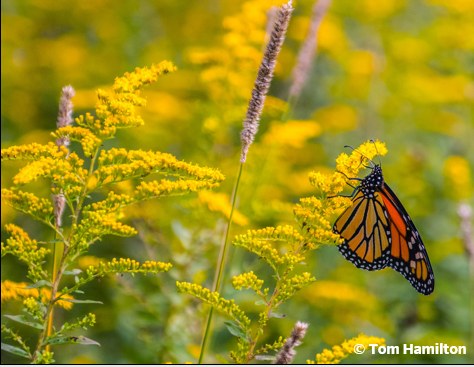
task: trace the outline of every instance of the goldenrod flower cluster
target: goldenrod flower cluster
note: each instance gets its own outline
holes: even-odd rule
[[[49,200],[44,199],[40,199],[33,194],[21,191],[15,192],[11,190],[7,189],[1,189],[1,197],[3,201],[15,209],[31,216],[35,219],[40,220],[46,222],[50,222],[54,215],[54,210],[52,204]]]
[[[250,325],[250,320],[245,314],[242,310],[240,310],[239,306],[235,305],[234,300],[225,300],[224,298],[220,298],[219,292],[212,292],[208,289],[204,288],[201,286],[184,282],[177,282],[178,292],[182,293],[186,293],[194,296],[200,299],[209,304],[218,310],[227,314],[246,330]]]
[[[1,246],[1,257],[2,257],[8,254],[12,254],[20,260],[28,264],[28,277],[35,282],[42,278],[42,264],[45,257],[50,251],[42,247],[38,249],[38,244],[36,240],[31,240],[28,234],[19,227],[11,224],[5,226],[6,231],[10,236],[6,241],[6,246],[2,241]]]
[[[158,182],[155,180],[151,182],[143,182],[138,186],[136,188],[134,198],[135,201],[141,201],[153,198],[166,196],[183,195],[189,193],[212,188],[218,186],[218,184],[207,181],[183,180],[174,181],[164,180]]]
[[[252,270],[251,272],[242,274],[237,276],[234,276],[232,282],[233,286],[236,290],[240,290],[243,288],[247,289],[251,288],[257,292],[259,292],[264,282],[263,280],[259,280]]]
[[[69,125],[68,126],[59,128],[56,132],[51,133],[52,136],[58,139],[67,139],[72,141],[76,141],[81,143],[84,153],[85,157],[91,157],[99,146],[102,144],[102,141],[92,132],[89,129],[80,127],[73,127]]]
[[[202,180],[217,183],[223,181],[225,177],[219,170],[185,162],[179,160],[171,154],[149,151],[136,150],[128,151],[124,149],[116,149],[114,148],[108,151],[103,150],[98,160],[98,168],[95,172],[95,176],[99,183],[106,182],[115,182],[136,177],[144,177],[154,173],[158,173],[176,176],[185,179]]]
[[[43,157],[51,157],[57,159],[61,159],[67,156],[68,152],[67,148],[63,146],[59,147],[53,142],[50,142],[46,145],[35,143],[18,146],[12,146],[8,148],[1,150],[1,160],[37,160]]]
[[[229,356],[235,363],[236,364],[244,364],[249,352],[250,352],[251,344],[246,341],[242,339],[239,339],[237,345],[237,350],[235,351],[230,351]]]
[[[377,344],[380,346],[385,346],[385,339],[371,336],[370,337],[363,334],[359,334],[359,336],[352,339],[344,342],[341,346],[334,346],[332,350],[324,349],[322,353],[316,355],[316,361],[307,361],[308,364],[338,364],[342,359],[347,358],[350,354],[354,353],[354,346],[358,344],[364,345],[365,349],[371,344]]]
[[[310,172],[309,177],[310,183],[321,190],[322,196],[321,198],[312,197],[300,199],[300,203],[294,207],[294,215],[300,226],[304,232],[307,240],[310,244],[308,248],[311,249],[315,247],[315,244],[337,244],[341,241],[338,235],[333,233],[330,218],[336,211],[347,207],[350,203],[350,198],[334,196],[342,192],[349,178],[357,177],[359,170],[369,163],[367,159],[372,159],[377,155],[377,151],[380,155],[384,155],[388,152],[384,144],[376,140],[375,144],[369,141],[360,146],[349,155],[342,153],[336,160],[336,172],[331,175],[318,172]]]
[[[144,121],[140,117],[135,115],[135,110],[134,106],[142,106],[146,104],[146,100],[139,96],[139,90],[143,85],[156,81],[158,76],[175,71],[176,67],[169,61],[164,61],[156,65],[154,65],[150,68],[136,68],[134,72],[130,73],[125,73],[123,77],[116,79],[112,88],[113,92],[109,92],[99,89],[97,93],[99,101],[96,106],[96,110],[97,120],[86,116],[86,119],[76,119],[76,122],[81,126],[87,127],[93,130],[101,139],[106,139],[112,137],[115,133],[117,128],[137,127],[143,125]]]
[[[107,199],[100,202],[94,203],[89,206],[84,207],[84,212],[90,212],[91,208],[95,211],[102,211],[108,214],[119,211],[124,207],[133,203],[133,199],[129,196],[124,194],[115,194],[112,190],[108,195]]]
[[[246,234],[237,236],[234,241],[234,244],[242,244],[253,240],[272,241],[281,241],[286,242],[290,244],[297,243],[304,240],[304,237],[295,229],[291,226],[288,225],[283,227],[279,226],[275,228],[273,227],[267,227],[262,229],[256,230],[248,230]]]
[[[257,352],[257,354],[267,353],[268,351],[275,350],[282,348],[286,341],[281,335],[273,344],[265,344],[265,346],[262,346]]]
[[[41,352],[35,361],[36,364],[46,364],[44,365],[50,364],[54,362],[53,355],[54,353],[51,352],[47,350],[45,350]]]
[[[128,237],[136,235],[137,233],[135,229],[116,220],[117,215],[114,213],[109,213],[105,210],[100,210],[96,211],[90,211],[84,212],[84,218],[78,226],[72,243],[75,244],[87,242],[91,242],[91,243],[105,235],[111,234],[123,237]]]
[[[24,305],[28,313],[29,313],[37,319],[41,319],[42,317],[42,313],[40,308],[40,304],[32,297],[28,297],[23,301],[23,305]]]
[[[39,160],[32,162],[21,169],[18,174],[14,176],[13,181],[15,185],[24,185],[41,177],[46,178],[51,178],[56,186],[53,190],[53,194],[58,195],[61,191],[72,199],[80,193],[88,171],[82,168],[84,161],[78,157],[75,153],[71,153],[67,159],[63,160],[57,159],[50,157],[41,157]]]
[[[13,300],[16,300],[20,298],[26,298],[31,297],[38,300],[40,295],[38,288],[29,289],[25,289],[28,285],[26,282],[18,283],[7,280],[1,282],[1,302]],[[73,305],[71,302],[60,300],[56,302],[56,305],[70,311]],[[49,302],[51,298],[51,291],[44,287],[41,290],[41,295],[44,301]],[[67,295],[62,298],[73,299],[73,297]]]
[[[319,188],[324,195],[336,195],[343,191],[348,178],[352,178],[357,177],[358,172],[368,164],[367,158],[371,159],[377,156],[377,152],[383,157],[388,151],[385,146],[385,143],[381,143],[377,140],[375,144],[369,141],[363,144],[353,151],[350,156],[343,152],[336,160],[336,172],[331,175],[325,174],[318,172],[310,172],[309,177],[310,183],[314,186]]]
[[[142,274],[150,273],[155,274],[169,271],[173,265],[169,263],[158,262],[152,261],[147,261],[142,264],[135,260],[131,259],[125,259],[121,258],[118,260],[114,258],[112,261],[105,263],[100,261],[98,269],[96,269],[91,265],[87,271],[87,276],[103,276],[110,273],[144,273]]]
[[[282,303],[291,297],[298,291],[316,282],[316,280],[313,276],[312,278],[310,273],[305,272],[301,275],[297,275],[289,279],[286,279],[282,284],[279,292],[276,298],[277,303]]]
[[[272,248],[271,244],[264,241],[254,240],[242,242],[237,239],[232,242],[234,246],[239,246],[249,251],[254,253],[269,264],[273,268],[276,273],[279,267],[284,264],[284,260],[282,256],[280,256],[277,249]]]

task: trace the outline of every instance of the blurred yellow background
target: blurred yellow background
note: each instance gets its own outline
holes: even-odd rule
[[[384,177],[402,201],[424,239],[437,281],[433,296],[420,296],[401,276],[389,269],[374,273],[359,270],[342,258],[335,247],[322,247],[307,261],[309,270],[319,281],[282,306],[285,319],[271,319],[268,341],[279,335],[288,335],[296,320],[310,322],[310,329],[294,361],[302,363],[323,349],[362,333],[385,338],[388,345],[441,343],[468,346],[468,353],[473,353],[469,266],[462,240],[458,204],[473,204],[474,124],[474,2],[470,0],[334,0],[318,32],[318,51],[291,120],[282,122],[298,51],[307,34],[313,0],[294,1],[295,9],[278,63],[255,143],[251,146],[243,176],[233,234],[240,234],[248,229],[293,224],[292,206],[301,197],[319,194],[307,179],[311,170],[330,172],[345,144],[357,146],[371,138],[385,142],[389,152],[383,160]],[[216,192],[148,202],[127,211],[128,222],[139,230],[139,235],[128,239],[109,237],[91,248],[90,256],[81,258],[76,266],[82,269],[101,260],[119,257],[171,262],[174,269],[156,277],[110,277],[86,287],[90,299],[100,299],[104,305],[75,305],[71,311],[59,309],[55,315],[57,325],[93,311],[98,324],[83,334],[101,343],[101,347],[72,345],[54,347],[55,359],[63,363],[152,363],[197,361],[203,328],[208,309],[198,301],[176,293],[175,280],[193,282],[211,287],[240,156],[240,130],[265,43],[267,11],[282,1],[262,0],[239,1],[101,0],[61,1],[47,0],[6,0],[2,2],[1,57],[1,116],[2,148],[32,142],[47,143],[55,126],[61,87],[70,84],[76,89],[74,116],[95,110],[96,88],[109,88],[115,78],[135,68],[170,59],[179,69],[143,91],[149,103],[139,111],[146,126],[117,132],[117,139],[105,143],[110,146],[168,152],[189,162],[221,169],[227,178]],[[252,270],[264,281],[271,273],[254,255],[232,247],[222,295],[234,299],[252,316],[259,317],[253,294],[232,290],[231,276]],[[468,363],[468,356],[430,355],[366,355],[347,358],[347,363]],[[2,204],[2,242],[6,223],[15,223],[26,229],[33,238],[51,240],[53,233]],[[217,317],[209,351],[210,361],[217,354],[226,356],[236,341],[223,325],[223,318]],[[26,281],[24,267],[10,257],[2,260],[1,280]],[[22,163],[2,162],[2,188],[12,186],[11,179]],[[2,300],[2,314],[21,313],[21,302]],[[27,189],[47,198],[50,182],[38,182]],[[22,361],[2,351],[2,363],[17,363]],[[112,187],[118,193],[128,182]]]

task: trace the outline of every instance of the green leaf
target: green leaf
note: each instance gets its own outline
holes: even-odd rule
[[[250,341],[246,333],[242,330],[240,326],[234,323],[230,322],[224,322],[228,329],[231,334],[244,340],[247,342],[251,342]]]
[[[99,301],[87,300],[71,299],[61,298],[62,302],[63,301],[74,303],[90,303],[103,304],[103,303]]]
[[[276,360],[276,356],[268,355],[258,355],[254,358],[257,360],[269,360],[273,361]]]
[[[270,313],[269,318],[284,318],[285,316],[284,314],[280,313]]]
[[[67,270],[62,273],[65,275],[77,275],[83,272],[81,271],[83,270],[78,269],[74,269],[70,271],[67,271]]]
[[[32,289],[41,287],[45,286],[52,287],[52,285],[49,281],[45,280],[41,280],[33,284],[28,286],[22,289]]]
[[[1,343],[1,349],[3,350],[11,353],[17,355],[27,358],[29,358],[29,354],[25,351],[24,350],[7,344]]]
[[[257,301],[256,300],[255,305],[267,305],[267,303],[265,301],[261,300]]]
[[[216,359],[222,363],[223,364],[232,364],[228,361],[223,357],[219,355],[216,355]]]
[[[12,320],[38,329],[43,330],[44,328],[44,326],[40,324],[28,321],[26,316],[24,315],[3,315],[6,317]]]
[[[80,337],[65,337],[52,339],[46,342],[44,345],[56,345],[73,344],[92,345],[96,345],[100,346],[101,345],[97,342],[91,339],[87,338],[83,336],[78,336]]]
[[[55,239],[47,242],[48,243],[62,243],[65,241],[61,239]]]
[[[80,290],[76,290],[76,291],[73,292],[75,293],[84,294],[84,292]]]

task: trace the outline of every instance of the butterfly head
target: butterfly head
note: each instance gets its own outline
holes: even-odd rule
[[[372,198],[377,191],[381,191],[384,186],[384,181],[382,171],[380,165],[375,165],[370,174],[363,179],[359,187],[360,191],[364,194],[364,196],[368,198]]]

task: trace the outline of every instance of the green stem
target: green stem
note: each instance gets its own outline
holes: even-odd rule
[[[56,266],[56,258],[57,244],[55,241],[53,245],[52,267],[52,271],[53,283],[55,280],[55,276],[57,271]],[[52,329],[54,308],[53,308],[51,312],[50,316],[48,320],[47,335],[48,338],[51,334]],[[57,238],[57,232],[54,232],[54,240],[58,239]],[[48,352],[50,349],[50,345],[49,345],[45,347]]]
[[[238,190],[243,168],[243,163],[240,164],[239,172],[237,177],[233,194],[231,211],[230,213],[223,246],[223,250],[220,257],[219,261],[219,269],[217,274],[217,278],[214,285],[214,292],[219,291],[222,280],[228,247],[228,240],[234,212]],[[198,364],[202,364],[204,356],[206,346],[210,333],[211,326],[214,308],[212,307],[210,311],[202,343],[200,355]]]

